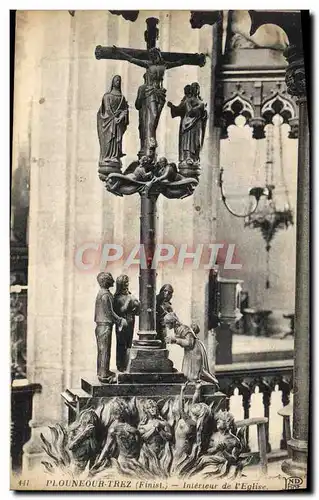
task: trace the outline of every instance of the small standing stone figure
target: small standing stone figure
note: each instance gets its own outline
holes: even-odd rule
[[[112,172],[121,172],[121,157],[125,156],[122,150],[122,143],[123,137],[129,122],[128,104],[121,90],[121,76],[115,75],[112,80],[110,91],[104,94],[101,104],[97,114],[97,127],[100,146],[99,171],[102,175],[106,175]]]
[[[135,315],[138,315],[140,311],[140,302],[133,296],[129,290],[129,277],[126,275],[120,275],[116,280],[116,290],[114,296],[114,310],[116,314],[126,320],[126,326],[121,329],[120,325],[116,325],[116,337],[117,341],[116,354],[116,363],[118,371],[123,372],[125,371],[127,364],[127,351],[132,345],[135,321]]]
[[[201,381],[209,382],[218,386],[218,382],[215,376],[210,372],[207,354],[205,346],[198,338],[199,329],[198,325],[192,325],[194,328],[181,324],[175,313],[169,313],[164,317],[164,322],[168,329],[174,329],[174,336],[165,338],[167,343],[174,343],[184,348],[184,356],[182,366],[182,371],[189,382],[197,383]]]
[[[173,287],[169,284],[164,284],[161,288],[159,293],[156,297],[156,325],[157,339],[162,341],[162,348],[166,348],[166,340],[165,342],[166,334],[166,327],[164,319],[168,313],[173,313],[173,310],[171,302],[174,292]]]
[[[195,82],[190,85],[186,85],[184,89],[184,96],[180,104],[176,106],[169,102],[168,103],[169,108],[170,106],[172,118],[180,116],[181,120],[179,131],[179,162],[180,172],[187,177],[194,177],[198,172],[200,158],[200,154],[204,141],[207,118],[206,106],[200,96],[200,88],[199,83]]]
[[[97,279],[100,289],[97,295],[95,305],[95,319],[96,327],[95,332],[97,344],[97,375],[100,382],[105,383],[110,383],[114,381],[115,374],[109,370],[110,365],[111,345],[112,330],[115,323],[119,330],[119,331],[127,326],[126,320],[115,313],[113,307],[113,295],[109,289],[114,286],[114,279],[110,273],[102,272],[98,274]]]

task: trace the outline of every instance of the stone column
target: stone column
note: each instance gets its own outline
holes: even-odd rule
[[[83,51],[88,49],[93,60],[94,48],[87,45],[87,41],[102,34],[106,20],[97,15],[91,25],[79,12],[73,17],[66,11],[33,11],[28,13],[28,22],[34,33],[29,35],[37,46],[35,66],[32,70],[33,79],[26,91],[32,95],[31,139],[31,160],[29,243],[29,272],[28,331],[27,348],[28,380],[32,383],[41,383],[42,393],[34,396],[30,439],[24,447],[23,468],[28,471],[44,457],[40,435],[48,425],[63,421],[65,413],[60,394],[65,388],[80,383],[80,374],[85,375],[87,369],[95,370],[94,326],[92,309],[97,288],[94,274],[82,271],[75,265],[75,251],[85,242],[100,242],[102,226],[102,198],[103,188],[97,176],[96,160],[98,152],[95,128],[96,111],[100,100],[101,92],[92,82],[92,72],[98,81],[103,68],[88,67]],[[95,29],[93,37],[92,32],[93,24]]]
[[[64,385],[64,372],[63,368],[66,342],[65,325],[66,318],[64,301],[67,288],[65,258],[65,252],[68,238],[66,217],[68,213],[66,195],[69,189],[68,161],[69,149],[68,135],[69,121],[69,79],[72,73],[72,33],[74,26],[73,18],[63,12],[56,13],[40,11],[28,13],[27,23],[34,28],[29,40],[33,39],[38,46],[36,66],[32,68],[33,80],[28,90],[32,96],[31,139],[30,213],[29,218],[29,258],[28,281],[29,289],[27,339],[27,378],[32,383],[42,383],[42,393],[34,396],[32,418],[30,422],[31,437],[24,447],[23,470],[29,470],[41,460],[42,449],[40,434],[47,423],[53,423],[62,419],[61,405],[57,404],[57,398]],[[56,34],[59,30],[59,43],[56,43]]]
[[[220,130],[216,125],[215,112],[216,94],[215,73],[221,51],[222,35],[220,25],[202,27],[199,31],[199,52],[207,52],[208,39],[211,46],[209,50],[210,57],[206,63],[205,71],[198,69],[198,80],[208,103],[209,117],[207,125],[205,144],[201,156],[201,173],[199,185],[196,189],[193,198],[193,245],[195,249],[197,244],[204,244],[204,250],[200,268],[192,271],[192,289],[191,320],[199,324],[201,339],[208,343],[208,312],[210,305],[208,301],[209,295],[209,279],[210,269],[206,268],[210,256],[207,248],[209,244],[216,242],[216,233],[217,207],[219,192],[217,182],[219,172]],[[207,89],[210,89],[210,95],[207,97]]]
[[[291,453],[291,458],[282,464],[282,470],[291,476],[299,476],[307,473],[307,451],[309,408],[309,282],[309,129],[306,90],[305,72],[300,34],[299,46],[291,44],[287,51],[287,59],[289,64],[286,74],[286,81],[289,93],[298,98],[299,108],[298,175],[297,199],[296,270],[295,321],[294,372],[293,391],[294,395],[293,406],[293,421],[292,438],[288,443]]]

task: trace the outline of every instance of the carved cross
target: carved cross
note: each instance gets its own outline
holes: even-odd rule
[[[158,38],[158,19],[153,18],[146,19],[147,29],[145,30],[144,37],[147,46],[147,50],[126,48],[121,48],[119,49],[130,56],[140,60],[148,60],[148,50],[156,46],[156,41]],[[165,62],[174,63],[183,60],[183,65],[188,65],[203,66],[205,63],[205,54],[188,53],[166,52],[160,52]],[[120,52],[119,53],[115,52],[113,47],[106,47],[98,45],[95,51],[95,55],[96,59],[127,60],[124,55]]]

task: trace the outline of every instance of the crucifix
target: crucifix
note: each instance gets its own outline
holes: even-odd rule
[[[140,258],[139,291],[140,309],[138,340],[133,341],[127,372],[118,376],[118,382],[140,380],[135,374],[147,374],[147,380],[157,382],[160,372],[162,381],[182,381],[182,374],[177,373],[168,357],[168,350],[163,348],[160,340],[156,338],[156,269],[152,267],[156,244],[156,204],[159,194],[172,198],[182,198],[192,194],[199,180],[186,176],[178,172],[175,164],[169,164],[164,157],[156,163],[156,132],[162,110],[166,100],[166,90],[163,86],[164,75],[166,70],[186,65],[205,66],[205,54],[176,53],[162,52],[156,46],[159,32],[157,27],[158,18],[146,18],[147,29],[144,34],[147,50],[97,46],[95,52],[96,59],[108,59],[123,60],[145,69],[144,82],[138,90],[135,106],[139,113],[139,129],[141,146],[138,155],[139,161],[129,166],[123,176],[119,167],[115,166],[114,157],[111,170],[109,162],[105,168],[100,162],[100,178],[105,184],[107,189],[114,194],[122,196],[138,192],[141,197],[140,228],[140,249],[145,259]],[[110,114],[110,120],[115,119],[115,128],[122,123],[122,128],[117,132],[120,136],[125,132],[128,121],[128,109],[125,99],[118,97],[116,105]],[[120,77],[113,77],[114,86],[113,95],[121,96]],[[107,101],[100,113],[103,120],[111,103]],[[115,155],[114,151],[120,150],[119,156],[123,156],[121,148],[113,148],[109,156]],[[108,146],[114,137],[113,130],[107,140]],[[199,109],[197,95],[192,99],[198,104],[194,108]],[[104,130],[102,125],[99,130]]]

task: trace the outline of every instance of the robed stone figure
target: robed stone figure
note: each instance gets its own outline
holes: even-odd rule
[[[199,83],[195,82],[190,85],[186,85],[184,89],[184,97],[177,107],[170,102],[167,103],[171,110],[171,114],[173,118],[180,116],[181,120],[179,132],[179,163],[196,162],[200,162],[200,153],[204,140],[207,118],[207,112],[203,101],[200,96],[200,88]]]
[[[174,333],[173,335],[166,338],[166,343],[176,344],[180,346],[184,349],[184,355],[182,365],[182,371],[189,382],[195,382],[203,381],[212,383],[218,386],[218,382],[215,376],[210,371],[206,349],[204,345],[197,336],[199,332],[199,328],[198,325],[194,325],[195,329],[181,323],[175,313],[168,313],[163,320],[168,329],[173,329]]]
[[[164,284],[161,288],[159,292],[156,297],[156,325],[157,339],[161,341],[162,345],[161,347],[164,348],[166,347],[166,327],[164,319],[167,314],[173,312],[171,301],[174,293],[173,287],[169,284]]]
[[[121,90],[121,76],[115,75],[112,80],[110,91],[104,94],[101,104],[97,114],[97,127],[100,146],[100,151],[99,166],[103,173],[120,172],[121,162],[121,157],[125,156],[122,149],[122,143],[123,137],[129,122],[128,104]]]
[[[131,349],[134,330],[135,320],[135,316],[139,314],[140,310],[140,302],[133,296],[129,290],[129,277],[126,275],[120,275],[116,280],[116,290],[114,296],[114,310],[117,315],[125,319],[126,325],[121,328],[121,325],[116,325],[116,337],[117,341],[116,348],[116,363],[118,371],[122,372],[126,371],[128,350],[130,347]]]

